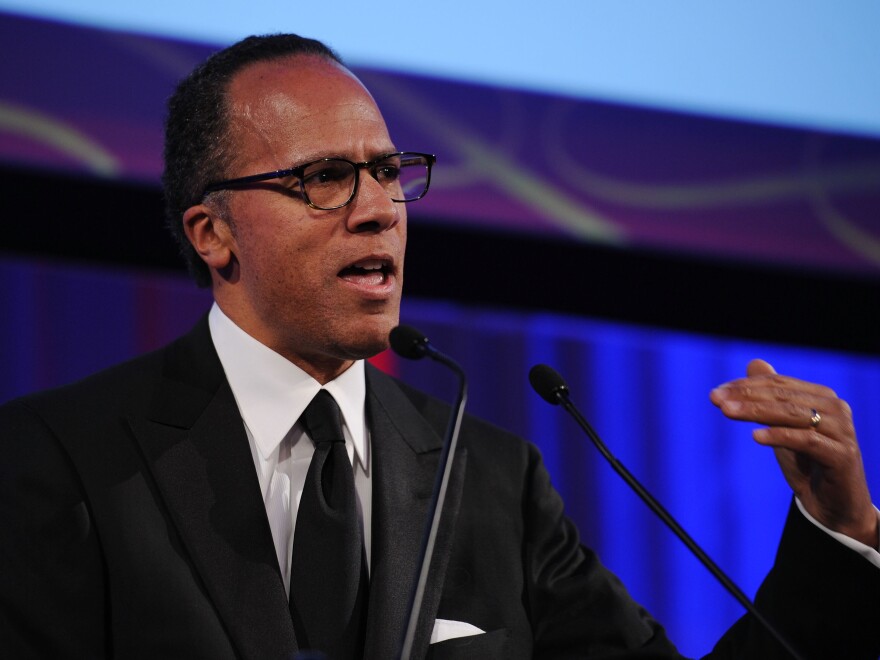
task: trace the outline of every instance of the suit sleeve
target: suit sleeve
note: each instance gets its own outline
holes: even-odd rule
[[[575,527],[564,515],[562,503],[535,451],[529,482],[529,492],[525,509],[526,524],[525,563],[528,607],[535,640],[535,658],[668,659],[681,658],[661,626],[631,598],[620,581],[601,564],[594,553],[580,544]],[[865,558],[831,538],[805,519],[792,504],[774,565],[754,599],[758,609],[806,659],[876,660],[880,653],[880,571]],[[790,660],[790,656],[758,622],[746,614],[723,636],[706,660],[731,660],[743,658],[767,660]]]
[[[880,571],[864,557],[835,540],[807,520],[792,503],[773,568],[762,584],[755,599],[757,608],[805,658],[861,660],[876,660],[880,655]],[[748,615],[736,623],[714,649],[711,658],[734,658],[738,657],[785,658],[790,657],[771,636]]]
[[[3,540],[0,544],[0,656],[8,658],[100,658],[105,656],[104,570],[101,554],[89,507],[72,465],[55,437],[39,417],[23,403],[14,402],[0,407],[0,516]]]

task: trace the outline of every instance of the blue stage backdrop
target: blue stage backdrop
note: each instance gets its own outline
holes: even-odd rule
[[[716,638],[741,614],[741,609],[621,483],[562,411],[543,402],[527,385],[528,368],[539,361],[553,365],[567,377],[575,400],[612,449],[751,596],[771,564],[790,498],[771,452],[751,442],[749,426],[726,421],[708,401],[711,387],[742,374],[750,357],[764,357],[782,371],[829,384],[854,407],[868,475],[876,497],[880,490],[877,466],[880,459],[880,415],[875,404],[880,397],[880,358],[760,344],[546,314],[470,308],[440,301],[407,300],[402,319],[423,329],[438,347],[463,362],[471,381],[470,410],[535,441],[584,538],[623,579],[635,596],[663,622],[683,652],[694,657],[708,651]],[[210,297],[181,277],[8,257],[0,259],[0,315],[0,400],[69,381],[157,346],[186,330],[209,307]],[[439,366],[426,362],[406,362],[385,354],[380,363],[410,383],[451,399],[455,382]]]

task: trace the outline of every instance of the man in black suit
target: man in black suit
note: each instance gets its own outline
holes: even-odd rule
[[[365,365],[362,360],[384,349],[398,318],[406,237],[406,206],[426,192],[433,156],[398,151],[370,94],[324,45],[290,35],[247,39],[216,55],[182,82],[171,102],[167,127],[165,185],[170,223],[199,282],[211,285],[216,305],[192,332],[164,349],[57,391],[27,397],[0,407],[0,523],[5,533],[0,552],[0,652],[5,657],[100,658],[283,658],[295,654],[312,634],[296,604],[299,583],[324,557],[296,557],[318,430],[303,413],[320,390],[330,392],[344,419],[345,451],[351,464],[359,540],[354,554],[368,585],[367,625],[350,657],[394,658],[405,622],[427,506],[448,411],[445,406]],[[414,658],[678,658],[662,629],[579,542],[533,446],[472,417],[465,422],[414,647]],[[806,657],[875,658],[880,650],[880,563],[877,513],[870,501],[849,410],[828,388],[773,374],[771,366],[755,360],[746,377],[713,391],[712,399],[728,417],[765,424],[755,439],[772,447],[796,496],[775,566],[758,594],[757,604]],[[748,615],[718,643],[713,658],[771,658],[788,656]]]

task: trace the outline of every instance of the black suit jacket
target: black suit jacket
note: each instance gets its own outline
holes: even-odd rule
[[[4,535],[0,557],[0,653],[3,657],[275,659],[291,657],[297,646],[258,482],[240,416],[203,319],[193,332],[162,350],[59,390],[21,399],[0,408],[0,527]],[[673,658],[678,656],[661,628],[580,543],[534,447],[476,418],[467,418],[463,429],[415,644],[415,658]],[[401,639],[448,408],[369,367],[367,411],[373,450],[373,541],[367,658],[392,659]],[[811,657],[876,658],[880,650],[880,571],[827,537],[794,513],[789,517],[776,566],[760,591],[757,604]],[[717,645],[715,657],[785,658],[771,640],[746,617]],[[427,646],[435,617],[469,622],[487,633]]]

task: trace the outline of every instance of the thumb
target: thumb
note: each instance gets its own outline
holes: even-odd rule
[[[752,376],[777,374],[776,373],[775,369],[766,361],[759,359],[753,359],[748,363],[747,370],[747,376],[751,377]]]

